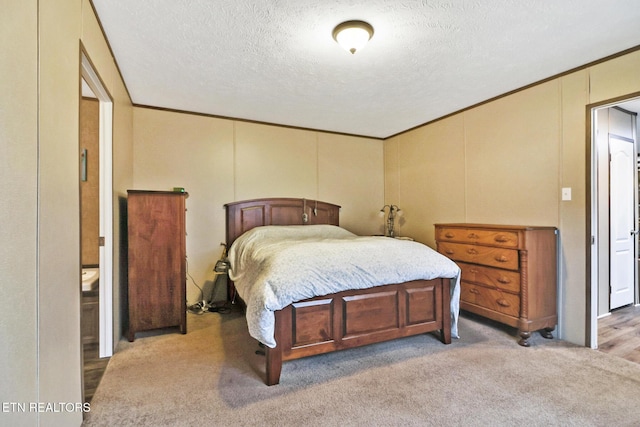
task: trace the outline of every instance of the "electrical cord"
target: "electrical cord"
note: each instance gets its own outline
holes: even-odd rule
[[[187,258],[186,263],[186,273],[188,278],[190,278],[194,286],[195,286],[200,290],[200,294],[201,300],[196,303],[191,305],[187,305],[187,309],[191,312],[195,314],[200,314],[204,313],[205,308],[207,304],[204,300],[204,294],[203,290],[196,282],[189,272],[189,264]]]
[[[219,305],[212,303],[207,302],[204,298],[204,293],[203,289],[199,286],[189,272],[188,260],[186,261],[186,274],[191,280],[194,286],[195,286],[200,290],[200,294],[201,300],[191,305],[187,304],[187,309],[190,313],[200,315],[206,312],[217,312],[223,314],[228,313],[231,309],[225,304]],[[216,274],[213,289],[214,289],[218,279],[219,275]]]

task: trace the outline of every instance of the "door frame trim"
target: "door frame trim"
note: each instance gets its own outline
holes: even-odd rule
[[[593,349],[598,349],[597,335],[598,331],[598,262],[599,258],[597,249],[599,244],[598,229],[597,155],[596,142],[596,127],[595,112],[599,109],[618,106],[617,105],[640,97],[640,91],[628,94],[591,104],[587,104],[585,108],[586,150],[585,160],[586,164],[585,178],[586,182],[585,206],[586,218],[585,224],[586,272],[585,277],[586,281],[585,316],[585,345]],[[640,288],[636,279],[636,304],[640,304]]]
[[[81,78],[85,80],[100,102],[99,117],[100,185],[100,236],[104,237],[104,246],[100,246],[100,275],[99,298],[99,357],[112,357],[114,346],[113,315],[113,199],[113,137],[112,133],[113,125],[113,101],[83,46],[81,44]]]

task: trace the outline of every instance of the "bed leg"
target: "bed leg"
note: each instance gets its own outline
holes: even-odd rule
[[[273,385],[279,384],[280,377],[282,365],[282,350],[278,347],[274,348],[270,348],[265,346],[266,356],[266,385],[270,386]]]
[[[441,332],[441,341],[445,344],[451,344],[451,307],[450,280],[445,278],[446,279],[440,279],[442,286],[442,301],[443,329],[439,332]]]

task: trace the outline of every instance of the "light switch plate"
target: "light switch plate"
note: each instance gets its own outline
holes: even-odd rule
[[[562,188],[562,200],[565,201],[569,201],[572,199],[571,188],[569,187],[566,187]]]

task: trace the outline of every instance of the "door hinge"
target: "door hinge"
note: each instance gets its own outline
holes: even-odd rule
[[[100,247],[104,247],[105,245],[105,238],[104,236],[100,236],[99,239],[99,245]]]

